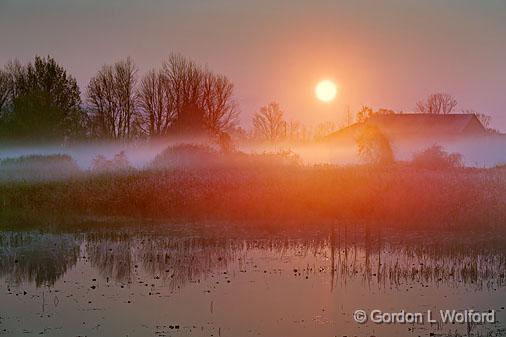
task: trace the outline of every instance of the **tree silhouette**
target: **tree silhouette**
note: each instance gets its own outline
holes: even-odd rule
[[[446,93],[436,93],[430,95],[426,100],[422,100],[416,103],[416,108],[417,112],[423,113],[436,114],[449,114],[453,112],[457,106],[457,100],[452,96]]]
[[[0,70],[0,116],[1,118],[1,113],[3,110],[8,101],[11,89],[11,87],[9,75],[6,71],[2,70]]]
[[[167,103],[169,107],[166,112],[168,116],[173,116],[173,128],[176,133],[208,132],[213,135],[218,135],[222,132],[227,131],[235,125],[238,116],[236,104],[233,98],[233,85],[225,76],[217,74],[199,66],[193,61],[179,54],[171,54],[162,66],[162,71],[166,94],[168,98]],[[190,126],[191,121],[195,122],[194,126]]]
[[[390,145],[390,141],[388,139],[377,127],[366,124],[364,128],[361,131],[356,140],[358,154],[365,163],[379,165],[386,165],[390,164],[394,161],[393,152]]]
[[[163,64],[160,71],[152,70],[142,79],[139,91],[139,98],[144,130],[149,136],[162,136],[172,133],[181,135],[202,134],[209,134],[215,137],[233,128],[237,120],[237,107],[233,97],[233,85],[225,76],[214,73],[198,65],[193,61],[179,54],[171,54]]]
[[[369,107],[364,105],[361,108],[357,113],[357,122],[361,123],[364,122],[365,122],[365,120],[373,115],[373,110]]]
[[[23,66],[18,62],[13,62],[6,66],[0,77],[0,101],[2,109],[0,135],[4,138],[27,140],[60,140],[80,136],[83,130],[84,115],[81,110],[80,92],[75,79],[66,73],[65,69],[61,66],[51,57],[43,58],[36,56],[33,63]]]
[[[143,120],[143,130],[148,135],[154,137],[167,135],[169,128],[172,124],[175,118],[174,112],[169,103],[168,93],[165,86],[164,76],[160,71],[150,70],[143,78],[140,85],[139,94],[139,103]]]
[[[375,111],[373,111],[373,109],[365,105],[361,107],[361,108],[357,113],[357,122],[362,123],[366,121],[369,118],[380,115],[391,115],[397,113],[393,110],[384,108],[381,108]]]
[[[274,143],[283,139],[286,135],[287,127],[287,123],[284,118],[284,113],[280,108],[278,103],[273,102],[259,109],[261,110],[253,115],[253,132],[256,137],[262,140],[265,140]]]
[[[90,112],[91,128],[92,135],[99,138],[128,139],[132,138],[138,134],[140,121],[137,108],[137,95],[136,91],[137,75],[137,68],[131,59],[127,58],[126,60],[117,62],[113,65],[106,65],[90,80],[87,90],[87,99]]]

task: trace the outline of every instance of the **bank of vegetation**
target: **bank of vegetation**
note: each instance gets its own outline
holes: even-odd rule
[[[38,157],[0,162],[0,170],[15,165],[19,174],[23,162],[35,161],[40,167],[55,170],[55,161],[60,161],[58,176],[67,171],[60,179],[25,179],[0,181],[0,211],[4,224],[14,217],[58,217],[67,215],[98,218],[122,217],[126,218],[159,219],[165,221],[223,221],[238,224],[266,223],[275,226],[301,225],[322,226],[329,223],[347,225],[392,226],[403,228],[467,229],[504,231],[502,219],[506,219],[506,168],[474,169],[448,165],[455,161],[455,156],[444,155],[436,164],[424,157],[441,149],[436,148],[422,154],[410,163],[395,163],[387,166],[369,165],[344,167],[332,166],[306,166],[291,152],[265,154],[225,153],[205,147],[184,145],[166,149],[143,169],[135,169],[128,165],[128,159],[120,154],[114,158],[100,161],[90,170],[77,172],[67,156],[48,158],[46,164]],[[447,165],[441,165],[441,160],[447,160]]]

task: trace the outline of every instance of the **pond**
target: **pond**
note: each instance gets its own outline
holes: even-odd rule
[[[501,240],[489,235],[460,238],[439,233],[407,233],[340,227],[316,231],[254,231],[221,226],[173,225],[137,225],[68,230],[0,231],[0,336],[251,336],[506,336],[506,247]],[[443,322],[440,310],[473,311],[483,314],[493,314],[493,321]],[[401,321],[411,316],[405,314],[420,314],[423,321],[408,323]],[[364,310],[368,321],[358,324],[354,312]],[[394,313],[401,322],[388,323]],[[429,322],[429,311],[434,322]]]

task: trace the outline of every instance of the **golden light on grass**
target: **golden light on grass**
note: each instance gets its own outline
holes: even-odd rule
[[[337,92],[337,88],[335,83],[329,80],[322,80],[316,85],[315,90],[316,97],[321,101],[326,102],[330,102],[334,100],[336,96]]]

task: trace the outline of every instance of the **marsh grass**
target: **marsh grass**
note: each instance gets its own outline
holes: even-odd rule
[[[327,223],[350,224],[366,224],[372,227],[387,225],[400,228],[493,230],[503,234],[506,214],[506,169],[469,169],[429,170],[403,166],[375,167],[309,167],[297,165],[254,165],[222,166],[206,167],[176,167],[91,173],[56,181],[20,181],[2,182],[0,188],[0,218],[6,219],[11,214],[23,214],[24,218],[64,217],[69,215],[95,217],[140,217],[144,219],[159,219],[191,221],[233,221],[237,223],[267,223],[273,226],[286,226],[296,224],[302,226],[322,226]]]

